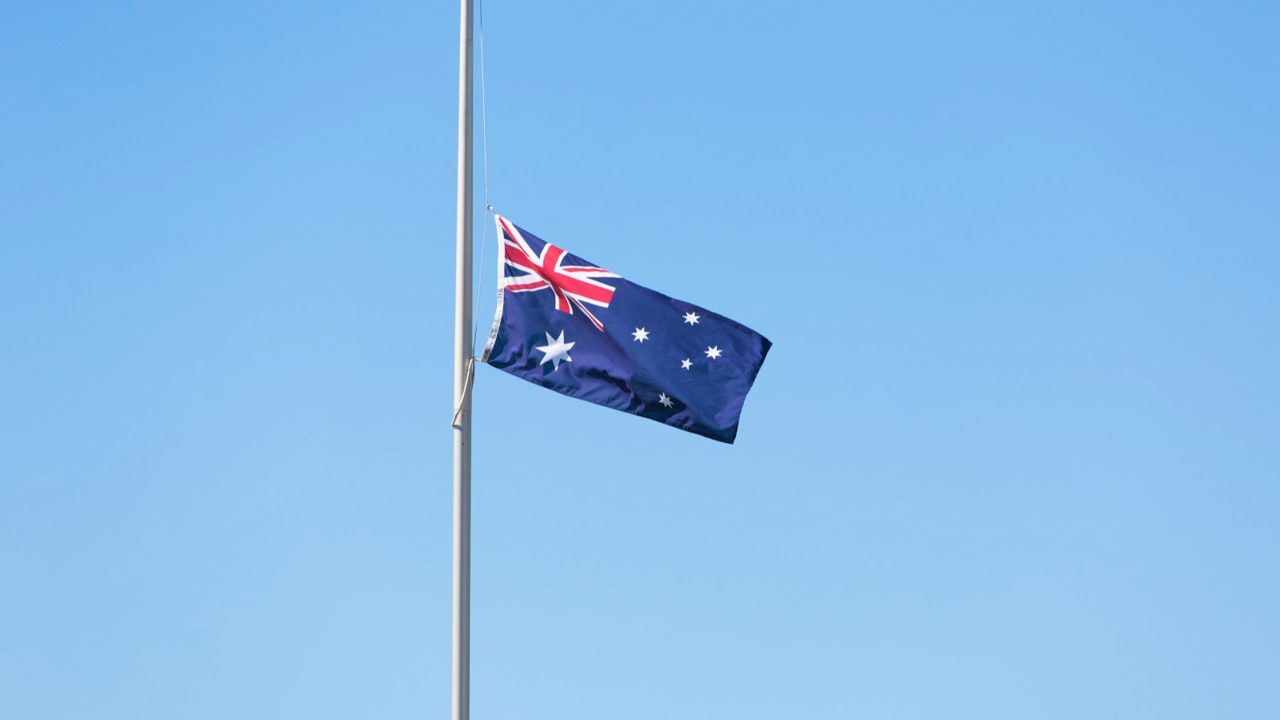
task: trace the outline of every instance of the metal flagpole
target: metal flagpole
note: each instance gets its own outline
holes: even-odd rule
[[[473,0],[461,0],[457,230],[454,366],[454,390],[455,412],[453,427],[454,494],[452,679],[452,720],[469,720],[470,599],[471,400],[469,391],[473,350],[472,333],[472,37]]]

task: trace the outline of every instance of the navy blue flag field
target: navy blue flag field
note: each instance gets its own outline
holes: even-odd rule
[[[498,216],[500,286],[496,319],[481,361],[524,379],[567,395],[647,418],[727,443],[734,442],[744,401],[772,343],[746,326],[695,305],[677,300],[631,282],[544,241]]]

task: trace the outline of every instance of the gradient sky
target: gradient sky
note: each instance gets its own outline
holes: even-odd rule
[[[731,447],[567,398],[482,366],[475,387],[473,717],[534,719],[881,718],[885,719],[1280,718],[1280,71],[1275,3],[946,3],[488,2],[485,17],[490,202],[524,228],[633,280],[740,320],[774,341]],[[458,11],[453,2],[9,2],[0,14],[0,717],[31,719],[446,718],[449,712],[451,509],[450,431]],[[477,211],[477,242],[488,235],[476,316],[483,339],[494,304],[493,230]]]

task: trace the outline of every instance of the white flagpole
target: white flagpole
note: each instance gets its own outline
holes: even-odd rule
[[[472,330],[472,32],[473,0],[461,0],[457,230],[455,328],[454,361],[454,397],[455,405],[453,449],[454,486],[452,683],[452,720],[469,720],[470,598],[471,402],[469,388],[471,378],[470,365],[473,353]]]

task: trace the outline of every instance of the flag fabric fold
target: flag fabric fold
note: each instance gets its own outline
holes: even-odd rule
[[[696,305],[677,300],[634,283],[567,252],[496,216],[499,242],[499,292],[497,312],[481,361],[524,379],[566,395],[644,417],[730,444],[736,437],[742,405],[771,346],[769,340],[741,324]]]

